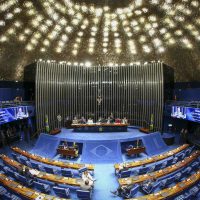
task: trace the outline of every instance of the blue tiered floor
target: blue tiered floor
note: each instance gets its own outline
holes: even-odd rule
[[[83,144],[82,155],[80,161],[94,164],[99,163],[109,163],[122,162],[121,143],[132,141],[141,140],[146,148],[146,152],[148,156],[151,156],[160,153],[160,152],[168,150],[168,146],[163,141],[160,133],[158,132],[149,135],[139,132],[139,130],[135,128],[129,128],[128,132],[94,133],[76,133],[71,130],[63,128],[60,134],[53,136],[45,134],[41,134],[35,146],[32,151],[33,153],[47,157],[52,158],[56,155],[56,150],[60,142],[64,140],[70,142],[75,142]]]
[[[147,157],[165,152],[177,147],[179,145],[174,145],[169,147],[163,142],[161,134],[159,132],[148,135],[141,133],[138,129],[134,128],[129,128],[128,132],[118,133],[76,133],[71,130],[63,129],[61,133],[55,136],[45,134],[41,134],[37,141],[36,141],[35,145],[29,145],[23,142],[18,143],[13,145],[18,146],[23,149],[42,156],[51,158],[56,159],[62,159],[56,154],[56,150],[60,142],[61,141],[65,140],[69,142],[77,142],[83,144],[82,155],[76,160],[72,162],[76,162],[91,163],[95,164],[95,170],[94,172],[96,180],[94,190],[92,197],[93,200],[110,200],[114,199],[119,200],[119,197],[114,197],[110,191],[114,191],[118,187],[118,183],[117,178],[114,173],[114,163],[118,162],[135,160],[139,159],[143,159]],[[141,139],[146,149],[147,154],[142,154],[137,158],[128,159],[121,151],[121,144],[125,142],[133,141]],[[10,155],[10,151],[9,146],[5,148],[0,150],[0,152],[5,154]],[[71,199],[77,199],[76,193],[72,193]],[[137,195],[138,196],[142,195],[139,191]]]

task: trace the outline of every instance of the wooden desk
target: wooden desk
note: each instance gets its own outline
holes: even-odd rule
[[[63,156],[78,157],[78,150],[72,147],[70,147],[66,149],[62,148],[59,148],[57,149],[57,153],[62,155]]]
[[[150,129],[149,128],[145,128],[143,127],[139,129],[139,131],[144,133],[149,134],[150,133]]]
[[[106,124],[108,123],[95,123],[91,124],[72,124],[72,128],[74,128],[74,131],[77,132],[127,132],[127,130],[128,124],[114,123]]]
[[[148,164],[156,162],[162,160],[171,156],[182,151],[183,150],[189,147],[189,144],[185,144],[173,150],[166,152],[166,153],[155,156],[145,159],[132,162],[123,163],[125,164],[127,168],[132,168]],[[119,170],[119,168],[120,164],[116,164],[114,165],[115,169],[115,170]]]
[[[25,198],[28,199],[34,200],[38,197],[40,196],[43,197],[44,200],[68,200],[66,199],[57,197],[45,194],[34,190],[26,187],[10,179],[6,176],[4,174],[0,174],[0,183],[7,188],[20,196]]]
[[[145,152],[145,147],[132,147],[134,148],[126,149],[126,152],[128,156],[133,156],[131,155],[143,153]]]
[[[182,192],[183,191],[185,191],[196,183],[200,181],[200,169],[199,171],[192,175],[186,179],[180,182],[174,186],[169,188],[167,188],[158,192],[151,194],[135,198],[127,199],[128,200],[161,200],[167,199],[176,195]]]
[[[42,179],[43,179],[59,184],[63,184],[75,186],[80,186],[80,184],[82,180],[83,179],[72,178],[60,176],[54,174],[50,174],[45,172],[37,171],[39,170],[33,169],[38,173],[34,175],[37,176],[35,177]],[[20,165],[21,164],[14,160],[13,160],[8,157],[4,155],[1,155],[1,159],[6,163],[11,166],[17,169],[19,169]],[[31,169],[32,171],[32,168],[28,167],[30,171]]]
[[[169,174],[176,171],[177,170],[181,168],[186,166],[200,156],[200,151],[196,151],[191,155],[183,160],[173,165],[157,171],[142,175],[130,177],[128,178],[122,178],[118,179],[120,185],[128,185],[138,183],[140,183],[149,179],[155,178],[156,179]]]
[[[11,149],[15,152],[24,156],[33,160],[37,160],[36,161],[50,165],[51,165],[64,168],[79,169],[85,167],[86,167],[90,170],[94,170],[94,165],[88,164],[83,164],[73,163],[65,162],[54,160],[53,160],[39,156],[32,154],[17,147],[11,147]]]
[[[57,128],[54,129],[50,131],[50,135],[55,135],[61,132],[61,129]]]

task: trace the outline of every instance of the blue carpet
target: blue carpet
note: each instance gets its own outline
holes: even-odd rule
[[[32,153],[43,156],[44,157],[53,158],[56,154],[57,148],[60,143],[60,140],[57,138],[50,135],[44,134],[40,134],[40,135],[36,143],[34,148],[32,149],[31,153]]]
[[[107,163],[122,162],[121,149],[120,143],[116,141],[87,141],[83,146],[82,158],[82,162],[89,163]]]

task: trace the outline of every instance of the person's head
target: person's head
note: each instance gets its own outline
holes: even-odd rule
[[[89,185],[89,180],[85,180],[85,185]]]
[[[108,119],[111,119],[109,115]]]
[[[77,120],[77,117],[75,115],[74,120]]]
[[[81,118],[82,119],[84,119],[83,115]]]

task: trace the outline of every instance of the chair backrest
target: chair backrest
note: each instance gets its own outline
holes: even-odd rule
[[[54,172],[53,168],[45,166],[44,167],[44,168],[47,173],[54,174]]]
[[[138,184],[134,184],[136,185],[132,188],[131,188],[129,196],[129,198],[135,197],[134,196],[138,191],[140,187]]]
[[[81,190],[77,190],[77,197],[81,199],[86,200],[86,199],[89,200],[91,199],[91,195],[90,191]]]
[[[17,173],[15,173],[15,178],[20,182],[23,184],[30,186],[32,184],[32,180],[31,179],[27,179],[27,178]]]
[[[162,164],[161,168],[165,168],[167,165],[167,161],[164,161]]]
[[[21,198],[13,194],[11,196],[11,200],[23,200]]]
[[[173,163],[174,159],[172,157],[168,159],[167,162],[167,166],[169,166]]]
[[[37,179],[38,182],[52,186],[55,186],[55,183],[47,180],[41,179]]]
[[[72,171],[70,170],[65,169],[61,169],[62,176],[71,177],[73,177],[74,176]]]
[[[200,163],[196,161],[192,163],[191,166],[193,169],[197,169]]]
[[[5,165],[4,170],[6,173],[7,174],[11,177],[13,177],[14,179],[15,175],[15,172],[8,167],[6,166]]]
[[[150,167],[143,167],[139,169],[139,174],[144,174],[148,172],[149,168]]]
[[[126,171],[122,171],[120,175],[121,179],[122,178],[130,177],[131,173],[131,171],[127,170]]]
[[[21,157],[18,157],[19,162],[25,165],[26,165],[26,161],[28,161],[27,158],[23,157],[19,156]]]
[[[69,188],[64,188],[56,187],[57,186],[53,187],[54,192],[60,197],[64,198],[68,198],[70,194]]]
[[[175,180],[175,176],[173,176],[168,178],[167,177],[166,185],[168,185],[174,182]]]
[[[18,161],[18,157],[17,154],[13,153],[11,153],[12,156],[14,160]]]
[[[46,192],[50,190],[50,186],[47,184],[42,183],[34,181],[33,183],[34,183],[35,188],[41,191],[45,191]]]
[[[38,163],[36,163],[32,161],[30,161],[31,165],[33,169],[38,169],[39,171],[39,167]]]
[[[162,162],[157,164],[156,165],[154,171],[160,170],[162,166]]]
[[[82,167],[84,168],[80,168],[78,171],[79,173],[80,174],[88,170],[88,168],[86,167]]]

